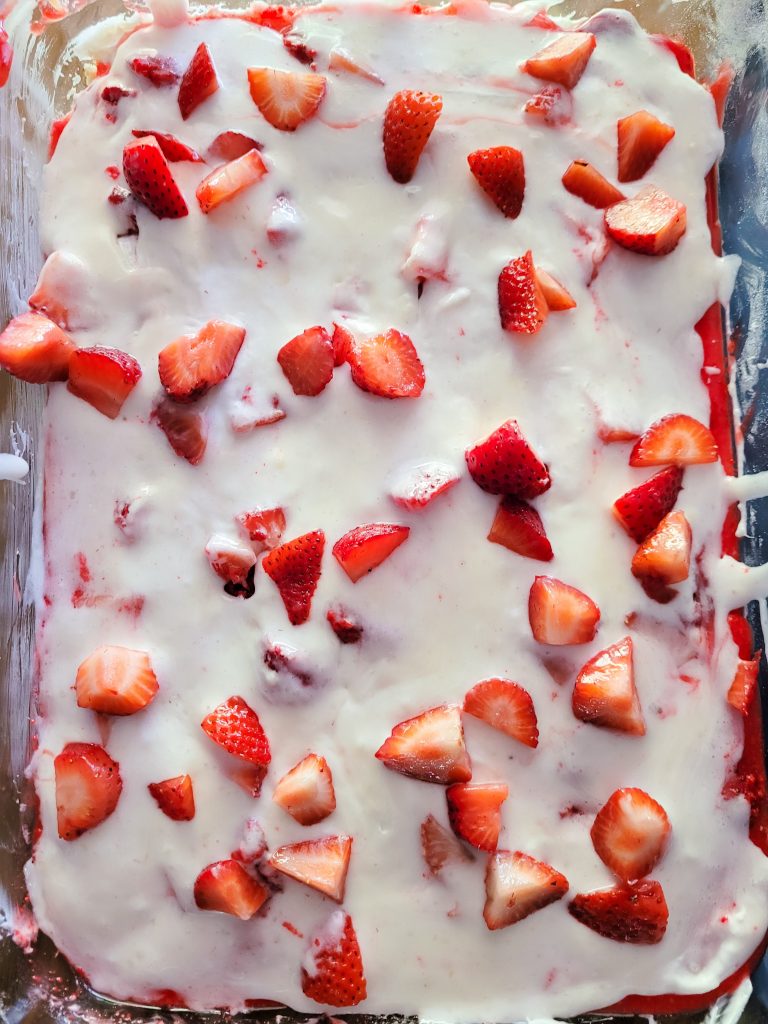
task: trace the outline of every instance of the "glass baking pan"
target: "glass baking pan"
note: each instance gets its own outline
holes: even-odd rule
[[[24,773],[34,742],[35,684],[32,540],[42,501],[40,426],[43,399],[40,390],[3,375],[0,381],[0,452],[15,452],[29,461],[30,471],[25,481],[0,480],[2,571],[0,575],[0,620],[3,624],[0,685],[0,1020],[9,1024],[74,1024],[78,1022],[228,1020],[227,1014],[194,1014],[188,1011],[120,1004],[92,992],[45,936],[38,936],[26,902],[23,871],[35,818],[34,798]],[[724,251],[741,256],[742,266],[726,319],[727,361],[736,411],[734,426],[740,475],[762,474],[733,492],[744,499],[737,542],[743,562],[752,567],[768,562],[768,393],[768,188],[764,171],[768,163],[768,16],[758,0],[629,0],[614,5],[630,10],[647,30],[683,39],[696,55],[698,77],[713,79],[725,60],[735,71],[723,118],[726,142],[717,185]],[[15,52],[10,80],[0,94],[0,321],[22,311],[43,260],[36,231],[41,170],[46,158],[50,124],[69,109],[73,93],[86,84],[94,69],[74,56],[69,43],[82,31],[108,17],[131,17],[144,6],[131,0],[41,0],[38,6],[26,0],[2,7]],[[730,995],[718,997],[707,1010],[656,1016],[659,1021],[695,1020],[721,1024],[768,1024],[768,963],[764,962]],[[756,649],[763,649],[768,610],[763,602],[752,602],[746,610]],[[589,15],[607,5],[599,0],[554,4],[553,13]],[[273,1022],[312,1019],[283,1010],[255,1010],[239,1018]],[[763,661],[760,678],[762,701],[768,701],[768,675]],[[601,1012],[596,1018],[608,1022],[620,1016]],[[352,1014],[350,1020],[374,1019]],[[762,723],[756,718],[755,740]]]

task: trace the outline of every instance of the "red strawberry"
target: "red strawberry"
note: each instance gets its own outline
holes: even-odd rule
[[[676,466],[669,466],[618,498],[613,507],[614,514],[628,534],[638,543],[644,540],[648,535],[672,509],[675,504],[682,485],[683,470]]]
[[[200,182],[196,190],[196,197],[203,213],[207,214],[223,203],[231,200],[246,189],[257,183],[267,172],[267,168],[258,150],[253,147],[243,155],[215,169]]]
[[[672,464],[682,466],[717,462],[718,450],[714,437],[708,428],[692,417],[682,414],[670,414],[652,424],[636,443],[630,455],[629,464],[634,467]]]
[[[579,719],[595,725],[618,730],[633,735],[645,735],[645,725],[634,681],[633,654],[633,645],[630,637],[626,637],[597,654],[586,663],[577,676],[572,697],[573,714]]]
[[[202,910],[226,913],[243,920],[248,920],[254,916],[270,895],[268,888],[247,871],[238,860],[229,859],[210,864],[200,872],[194,884],[194,896],[197,907]]]
[[[279,780],[273,792],[273,801],[281,807],[297,821],[304,826],[316,824],[328,817],[336,807],[336,801],[331,771],[325,759],[311,752]]]
[[[568,906],[569,911],[574,918],[602,936],[620,942],[649,945],[659,943],[664,936],[668,921],[668,909],[661,885],[655,881],[647,880],[576,895]]]
[[[323,76],[310,72],[291,72],[268,68],[249,68],[247,72],[251,97],[266,121],[278,130],[293,131],[316,114],[326,92],[326,80]]]
[[[212,320],[205,324],[196,335],[184,335],[167,345],[158,355],[158,369],[161,383],[166,393],[177,402],[192,402],[206,394],[211,388],[225,380],[230,374],[245,337],[245,331],[241,326],[220,320]]]
[[[420,830],[423,856],[431,875],[438,876],[445,865],[451,862],[468,862],[473,859],[471,854],[467,851],[453,834],[439,823],[433,815],[429,814],[422,823]]]
[[[632,251],[647,255],[665,255],[675,249],[686,229],[686,208],[684,204],[674,199],[653,185],[649,185],[632,198],[615,204],[607,209],[605,215],[605,225],[608,235],[621,246]]]
[[[10,44],[8,34],[1,22],[0,25],[0,88],[6,85],[9,77],[13,58],[13,49]]]
[[[58,832],[60,838],[69,841],[76,839],[85,832],[97,826],[112,814],[116,807],[122,790],[122,782],[118,765],[101,746],[90,743],[68,743],[54,759],[55,786]]]
[[[554,645],[567,645],[587,643],[594,638],[600,617],[599,608],[587,595],[575,588],[551,577],[536,576],[529,595],[529,620],[534,638],[538,643]]]
[[[0,335],[0,366],[18,379],[32,383],[66,380],[68,376],[70,359],[77,346],[72,338],[44,315],[31,311],[14,318]]]
[[[550,312],[565,311],[576,307],[576,302],[564,286],[547,272],[537,267],[535,273],[539,287]]]
[[[419,511],[434,501],[437,497],[451,489],[460,479],[452,466],[436,462],[429,462],[410,468],[400,475],[391,488],[389,494],[395,504],[409,511]]]
[[[110,348],[94,347],[86,349],[77,349],[70,358],[68,388],[73,394],[87,402],[108,418],[115,419],[119,414],[124,403],[135,387],[142,375],[139,363],[129,354]]]
[[[235,160],[254,149],[262,150],[262,145],[254,139],[242,133],[232,130],[219,133],[208,148],[208,152],[213,158],[228,162]]]
[[[628,882],[642,878],[651,872],[665,852],[671,826],[664,808],[641,789],[626,788],[615,791],[596,816],[591,829],[591,836],[596,853],[609,869],[615,873],[620,880]]]
[[[542,561],[550,561],[554,556],[539,514],[532,506],[515,498],[504,497],[498,508],[487,539],[523,556]]]
[[[328,332],[321,325],[309,328],[286,343],[278,352],[277,359],[295,394],[313,397],[321,393],[331,380],[335,363],[334,348]]]
[[[328,610],[326,617],[334,632],[342,644],[348,644],[360,642],[364,633],[363,627],[347,612],[342,609],[332,608]]]
[[[161,219],[166,218],[177,219],[188,215],[187,205],[172,175],[166,159],[157,141],[152,137],[127,144],[123,151],[123,171],[126,182],[132,194],[156,216]]]
[[[415,398],[420,396],[426,383],[423,365],[409,336],[395,329],[390,329],[381,335],[356,339],[349,349],[347,358],[350,365],[353,382],[363,390],[384,398]]]
[[[565,124],[570,120],[572,113],[572,100],[570,94],[557,85],[548,85],[541,89],[527,100],[524,106],[524,112],[528,115],[542,121],[546,124],[551,125]]]
[[[585,161],[578,160],[571,163],[564,174],[562,180],[564,186],[568,192],[578,197],[595,208],[604,209],[624,200],[625,196],[614,186],[593,166]]]
[[[192,780],[189,775],[186,774],[148,785],[148,790],[157,803],[162,812],[174,821],[188,821],[193,819],[195,815],[195,807]]]
[[[386,108],[383,125],[383,147],[386,166],[392,178],[401,185],[409,182],[415,173],[422,153],[426,146],[442,110],[442,98],[438,95],[431,95],[412,90],[403,90],[394,95]]]
[[[465,697],[463,707],[464,712],[473,716],[531,748],[537,747],[539,736],[536,714],[531,696],[527,691],[514,682],[492,677],[477,684],[469,690]]]
[[[68,124],[72,115],[72,111],[69,111],[66,115],[52,122],[50,130],[48,156],[49,161],[53,158],[63,131]]]
[[[294,39],[284,34],[282,41],[286,51],[298,60],[301,64],[311,65],[315,60],[318,52],[299,39]]]
[[[687,580],[689,574],[692,538],[690,526],[683,512],[677,511],[667,515],[653,532],[642,543],[633,557],[631,566],[633,575],[642,581],[667,586]]]
[[[43,314],[65,331],[70,329],[88,326],[89,317],[82,299],[92,285],[92,273],[78,257],[65,251],[55,250],[47,258],[38,278],[34,291],[29,297],[28,302],[30,309]],[[120,169],[114,168],[118,175]],[[68,367],[68,354],[66,360]]]
[[[355,1006],[367,997],[367,989],[360,950],[352,919],[344,910],[337,910],[313,936],[301,970],[302,990],[306,996],[322,1004],[340,1007]]]
[[[187,120],[196,108],[219,89],[219,82],[209,49],[205,43],[201,43],[196,50],[190,62],[181,79],[178,95],[178,103],[182,119]]]
[[[582,32],[568,32],[539,51],[522,65],[521,70],[535,77],[559,84],[568,89],[573,89],[580,79],[596,46],[596,40],[594,34]]]
[[[739,659],[734,677],[727,695],[727,701],[734,709],[746,716],[749,712],[757,690],[757,683],[762,652],[758,652],[751,661]]]
[[[233,540],[223,534],[215,534],[209,540],[205,548],[205,554],[214,572],[226,583],[237,585],[245,585],[249,573],[256,563],[256,555],[250,546],[238,540]]]
[[[141,55],[131,59],[128,63],[133,72],[139,76],[144,78],[156,87],[170,86],[176,84],[181,76],[180,71],[176,63],[172,58],[159,55]]]
[[[158,683],[148,653],[116,646],[104,646],[98,649],[82,662],[77,671],[75,687],[78,706],[102,713],[121,716],[131,715],[145,708],[154,698],[158,690]]]
[[[522,434],[516,421],[508,420],[482,441],[466,450],[465,457],[470,474],[477,485],[489,493],[506,495],[529,500],[545,492],[552,484],[547,468],[537,457]]]
[[[352,848],[352,837],[345,835],[337,835],[308,840],[279,847],[269,859],[268,864],[278,871],[324,894],[338,903],[343,902],[346,879]]]
[[[256,713],[240,696],[233,696],[219,705],[203,719],[201,726],[204,731],[215,743],[234,756],[260,767],[267,767],[271,760],[270,745]]]
[[[347,362],[351,348],[355,341],[353,333],[342,325],[334,322],[333,327],[332,342],[334,353],[334,367],[340,366]]]
[[[644,109],[617,121],[618,151],[618,180],[623,183],[635,181],[643,177],[675,134],[675,129],[664,123]]]
[[[449,820],[453,830],[459,837],[478,849],[490,852],[497,848],[501,827],[501,806],[509,794],[508,786],[501,784],[482,784],[462,783],[448,787],[446,793]]]
[[[670,36],[659,34],[654,34],[649,37],[655,42],[673,54],[678,63],[680,70],[685,74],[695,79],[695,61],[692,52],[682,41]]]
[[[118,85],[111,85],[103,88],[100,97],[107,105],[117,107],[121,99],[131,97],[135,97],[137,94],[135,89],[127,89]],[[109,118],[113,115],[108,115],[108,120]]]
[[[506,218],[514,219],[521,213],[525,189],[525,178],[523,154],[518,150],[509,146],[500,146],[473,152],[467,158],[472,173],[480,186]]]
[[[236,515],[236,521],[250,541],[255,553],[258,554],[265,550],[270,550],[278,546],[286,526],[286,518],[284,510],[280,507],[265,509],[256,509]]]
[[[530,249],[524,256],[512,260],[501,270],[498,281],[498,302],[501,325],[504,330],[512,333],[531,334],[537,333],[545,323],[549,310],[533,262]]]
[[[321,574],[321,565],[325,542],[325,534],[321,531],[313,531],[292,540],[270,551],[265,557],[262,563],[264,569],[277,586],[288,614],[289,621],[294,625],[300,625],[309,618],[312,600]]]
[[[410,527],[395,524],[375,523],[355,528],[344,535],[333,547],[332,553],[351,581],[355,583],[363,576],[370,572],[390,556],[394,550],[407,540],[410,533]]]
[[[459,705],[441,705],[398,724],[376,753],[376,757],[392,770],[422,781],[446,785],[459,782],[468,782],[471,778],[471,766],[465,745]]]
[[[201,162],[202,159],[198,153],[171,134],[148,130],[133,129],[131,134],[137,138],[151,137],[155,139],[164,155],[169,162],[178,162],[182,161]]]
[[[498,851],[491,854],[488,860],[485,879],[486,899],[483,914],[487,927],[491,930],[496,930],[516,923],[562,898],[570,887],[566,878],[549,865],[521,852]]]
[[[205,452],[207,443],[207,424],[202,415],[193,409],[179,405],[165,398],[154,408],[152,416],[166,436],[174,452],[195,466],[201,462]]]
[[[385,85],[384,80],[372,70],[359,63],[345,49],[335,45],[331,50],[329,56],[329,70],[355,75],[379,85]]]
[[[631,441],[636,441],[638,437],[637,433],[627,428],[610,426],[599,422],[597,433],[600,440],[605,444],[612,444],[627,443]]]

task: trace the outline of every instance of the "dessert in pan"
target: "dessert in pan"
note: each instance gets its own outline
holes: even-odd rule
[[[464,1021],[571,1015],[610,1006],[655,1012],[704,1005],[737,983],[763,940],[767,922],[756,669],[745,624],[718,583],[717,563],[736,541],[724,478],[734,469],[717,303],[728,299],[735,267],[716,253],[713,168],[723,144],[713,92],[696,82],[685,48],[643,33],[627,13],[604,12],[583,25],[475,1],[431,10],[371,3],[144,24],[129,33],[53,134],[41,219],[46,259],[29,306],[0,336],[1,365],[24,380],[51,384],[46,408],[38,741],[32,767],[41,813],[26,877],[38,923],[96,990],[122,1000],[210,1009],[282,1004],[307,1012],[336,1007]]]

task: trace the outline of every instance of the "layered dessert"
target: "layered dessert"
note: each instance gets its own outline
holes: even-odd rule
[[[26,877],[37,922],[96,990],[122,1000],[206,1010],[277,1004],[308,1012],[347,1008],[459,1022],[569,1016],[610,1006],[658,1011],[701,1004],[734,985],[763,940],[768,920],[756,674],[745,624],[718,586],[718,563],[734,538],[725,481],[732,464],[717,321],[737,269],[713,250],[710,173],[723,145],[713,95],[690,75],[685,49],[644,33],[627,13],[605,12],[583,23],[553,20],[538,8],[466,1],[435,9],[368,3],[140,23],[55,127],[41,219],[46,260],[29,306],[0,336],[1,365],[24,380],[47,384],[37,747],[31,767],[40,815]]]

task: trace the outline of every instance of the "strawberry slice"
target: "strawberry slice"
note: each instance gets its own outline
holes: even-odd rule
[[[234,756],[257,766],[266,768],[272,759],[268,740],[255,711],[240,696],[233,696],[219,705],[202,720],[201,727],[213,742]]]
[[[277,129],[283,131],[294,131],[303,123],[315,115],[325,95],[326,89],[326,79],[321,75],[310,72],[291,72],[262,67],[251,67],[247,72],[251,97],[267,122]]]
[[[378,396],[391,399],[400,398],[415,398],[420,396],[426,383],[423,365],[409,336],[395,329],[390,329],[381,335],[356,339],[349,348],[347,358],[350,365],[352,380],[361,389]]]
[[[334,354],[334,367],[342,366],[348,360],[350,351],[355,340],[352,332],[342,325],[334,322],[333,327],[332,342]]]
[[[243,155],[215,169],[200,182],[195,192],[201,211],[207,215],[223,203],[231,200],[246,189],[257,183],[267,172],[267,168],[258,150],[253,147]]]
[[[535,454],[522,434],[516,421],[508,420],[482,441],[465,451],[465,457],[470,474],[477,485],[489,493],[515,497],[530,500],[550,489],[551,481],[547,468]]]
[[[398,476],[389,492],[391,498],[396,505],[409,511],[420,511],[459,482],[459,476],[452,466],[437,462],[430,462],[409,468]]]
[[[605,225],[608,235],[621,246],[634,252],[646,255],[666,255],[675,249],[686,229],[687,214],[685,205],[671,197],[655,186],[649,185],[632,198],[612,205],[605,211]]]
[[[160,219],[168,218],[177,219],[188,215],[188,207],[169,168],[168,162],[155,138],[146,138],[127,144],[123,151],[123,173],[128,187],[135,198]]]
[[[265,557],[262,563],[263,568],[277,586],[285,606],[289,621],[294,625],[300,625],[309,619],[312,601],[321,573],[321,566],[325,543],[324,531],[313,531],[296,538],[270,551]]]
[[[329,70],[355,75],[379,85],[385,85],[384,80],[375,72],[358,61],[345,49],[336,45],[331,50],[329,54]]]
[[[660,34],[654,34],[649,37],[656,43],[673,54],[681,71],[692,78],[696,77],[694,56],[689,48],[683,42],[676,38]]]
[[[60,118],[56,119],[52,122],[50,130],[48,154],[48,161],[52,159],[56,151],[58,144],[63,133],[71,118],[73,112],[71,109],[67,114]]]
[[[441,705],[398,724],[375,755],[386,767],[405,775],[422,781],[445,785],[469,781],[471,777],[471,767],[465,744],[459,705]]]
[[[631,567],[633,575],[641,581],[668,586],[687,580],[689,574],[692,539],[691,528],[683,512],[678,510],[667,515],[653,532],[641,544],[633,557]]]
[[[564,286],[551,275],[540,268],[536,268],[535,273],[539,287],[550,312],[565,311],[576,307],[576,302]]]
[[[128,63],[132,71],[137,75],[144,78],[155,87],[162,87],[174,85],[179,81],[181,74],[177,64],[172,58],[160,55],[141,55],[131,59]]]
[[[433,815],[429,814],[422,823],[420,831],[423,855],[430,874],[437,878],[445,865],[450,863],[471,862],[472,856],[452,833],[441,825]]]
[[[210,864],[199,873],[194,884],[194,897],[197,907],[202,910],[225,913],[247,921],[255,915],[270,895],[268,888],[247,871],[238,860],[228,859]]]
[[[135,387],[142,375],[141,366],[131,355],[115,349],[99,347],[77,349],[71,356],[69,366],[68,390],[91,405],[108,418],[115,419],[119,414],[124,403]]]
[[[155,139],[164,155],[169,162],[201,162],[202,158],[196,151],[182,142],[175,135],[155,131],[134,129],[131,134],[137,138],[151,137]]]
[[[713,463],[718,460],[718,449],[712,432],[696,419],[684,414],[670,414],[653,423],[637,441],[630,454],[629,464],[634,467],[666,465],[671,464],[678,466]]]
[[[496,930],[516,923],[562,898],[570,886],[566,878],[549,865],[521,852],[497,851],[489,857],[485,876],[486,898],[483,914],[487,927],[491,930]]]
[[[286,516],[282,507],[259,509],[241,513],[235,517],[238,524],[250,541],[255,554],[259,554],[265,550],[271,550],[278,546],[286,526]]]
[[[573,89],[583,75],[596,44],[595,36],[591,33],[579,32],[569,32],[546,46],[522,64],[521,70],[531,76],[561,85],[568,89]]]
[[[545,323],[549,311],[533,261],[530,249],[525,255],[512,260],[500,272],[498,283],[498,303],[502,329],[511,333],[536,334]]]
[[[286,343],[278,352],[277,359],[295,394],[312,397],[316,396],[323,391],[332,378],[335,361],[334,349],[331,338],[327,331],[322,326],[315,326],[307,329]]]
[[[231,130],[219,133],[208,148],[208,154],[212,157],[226,162],[230,162],[244,155],[253,149],[262,150],[263,146],[256,140],[240,132]]]
[[[234,540],[222,534],[215,534],[209,540],[205,548],[205,553],[211,567],[218,577],[228,583],[241,586],[245,584],[249,573],[256,563],[256,555],[251,547],[245,543],[238,540]]]
[[[562,178],[562,182],[567,191],[581,199],[588,204],[599,209],[605,209],[625,199],[624,194],[613,185],[592,165],[585,161],[577,160],[570,164]]]
[[[488,536],[489,541],[501,545],[522,556],[541,561],[550,561],[554,556],[540,516],[532,506],[523,501],[507,496],[501,500]]]
[[[617,121],[618,150],[618,180],[623,183],[635,181],[644,176],[655,162],[662,151],[675,135],[675,129],[661,121],[644,109]]]
[[[352,848],[352,838],[347,835],[338,835],[309,840],[279,847],[268,861],[269,865],[281,873],[298,881],[322,893],[338,903],[343,902],[346,879]]]
[[[177,402],[185,403],[195,401],[228,377],[245,338],[245,331],[241,326],[220,320],[212,320],[205,324],[196,335],[184,335],[167,345],[158,355],[158,369],[161,383],[167,395]]]
[[[461,783],[447,787],[446,793],[449,820],[452,829],[459,837],[478,849],[490,852],[496,850],[501,829],[501,806],[508,796],[509,790],[505,784],[483,784]]]
[[[336,910],[312,938],[301,971],[302,990],[306,996],[319,1003],[339,1007],[355,1006],[367,997],[367,989],[360,949],[351,917],[344,910]]]
[[[77,347],[75,341],[64,331],[44,315],[31,311],[12,319],[0,335],[0,366],[16,378],[31,383],[42,383],[67,380],[70,360]]]
[[[156,783],[150,783],[147,788],[163,813],[174,821],[188,821],[193,819],[195,815],[195,807],[192,780],[189,775],[185,774]]]
[[[132,715],[146,707],[154,698],[158,690],[158,683],[148,653],[117,646],[102,646],[81,663],[77,671],[75,687],[78,706],[102,713],[120,716]]]
[[[327,611],[326,618],[334,632],[342,644],[350,644],[359,642],[364,634],[364,629],[360,623],[342,608],[332,608]]]
[[[583,592],[552,577],[536,576],[529,595],[529,621],[534,639],[541,644],[560,645],[580,644],[589,642],[594,638],[600,617],[600,611],[596,604]]]
[[[577,676],[572,697],[572,708],[576,718],[594,725],[618,730],[631,735],[645,735],[645,725],[634,681],[633,646],[631,637],[626,637],[597,654],[586,663]]]
[[[470,689],[464,698],[463,711],[473,716],[531,748],[537,747],[539,738],[536,714],[531,696],[525,689],[512,681],[496,678],[492,678],[480,682]]]
[[[595,851],[602,861],[624,882],[637,880],[649,874],[658,863],[665,852],[671,827],[666,813],[662,806],[641,789],[625,788],[614,792],[596,816],[590,832]]]
[[[441,96],[412,90],[403,90],[394,95],[386,108],[383,125],[383,147],[386,166],[392,178],[400,184],[408,183],[415,173],[422,153],[426,146],[441,113],[443,104]]]
[[[272,799],[298,822],[306,826],[316,824],[328,817],[336,807],[336,801],[331,771],[324,757],[311,753],[302,760],[280,779],[274,790]]]
[[[574,918],[602,936],[620,942],[648,945],[659,943],[664,937],[668,921],[668,909],[662,887],[658,882],[647,880],[576,895],[567,907]]]
[[[178,104],[182,119],[187,120],[198,106],[206,100],[219,89],[219,82],[209,49],[205,43],[201,43],[196,50],[190,62],[181,79],[178,95]]]
[[[375,523],[357,527],[347,533],[337,541],[332,550],[332,554],[350,579],[354,583],[382,563],[403,543],[408,539],[411,528],[395,524]]]
[[[557,125],[564,124],[570,121],[572,114],[572,100],[569,92],[558,85],[549,85],[544,87],[530,97],[526,102],[523,109],[526,114],[548,125]]]
[[[664,517],[673,509],[682,486],[683,470],[677,466],[669,466],[618,498],[613,507],[614,515],[629,535],[638,543],[642,542],[659,524]]]
[[[169,399],[165,399],[155,406],[152,417],[165,434],[172,449],[180,457],[186,459],[191,465],[197,465],[202,461],[207,445],[207,424],[202,415],[193,409],[179,405]]]
[[[122,789],[122,781],[118,765],[100,745],[89,743],[68,743],[54,759],[55,787],[58,833],[60,838],[67,841],[75,840],[85,832],[97,826],[115,811]]]
[[[509,146],[500,146],[482,150],[473,151],[467,158],[470,169],[481,188],[506,218],[513,219],[517,218],[521,212],[525,189],[525,175],[523,154],[518,150]]]
[[[757,652],[753,659],[747,660],[739,659],[734,677],[727,695],[727,701],[732,707],[746,717],[749,713],[757,690],[757,683],[761,658],[761,652]]]

